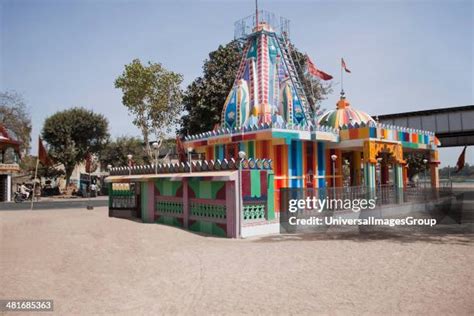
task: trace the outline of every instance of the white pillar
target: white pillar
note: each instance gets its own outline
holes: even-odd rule
[[[6,201],[9,202],[11,201],[11,175],[7,175],[6,182],[6,186],[7,192]]]

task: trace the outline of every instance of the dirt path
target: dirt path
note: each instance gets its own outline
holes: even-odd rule
[[[34,298],[54,299],[55,313],[60,314],[226,314],[419,314],[450,314],[465,315],[474,313],[474,285],[473,274],[474,250],[471,240],[463,236],[454,235],[431,238],[353,238],[349,235],[328,237],[308,236],[303,239],[292,236],[276,236],[246,240],[233,240],[202,236],[167,226],[141,223],[107,217],[106,208],[92,210],[69,210],[0,212],[0,298]]]

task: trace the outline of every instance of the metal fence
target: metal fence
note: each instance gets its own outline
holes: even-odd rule
[[[274,31],[280,36],[284,35],[289,38],[290,26],[290,21],[286,18],[278,16],[273,13],[263,10],[259,10],[258,15],[259,23],[264,22],[271,26]],[[239,40],[245,39],[249,35],[252,33],[256,25],[256,14],[252,14],[235,22],[234,25],[234,39]]]

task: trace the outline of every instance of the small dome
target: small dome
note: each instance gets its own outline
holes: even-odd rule
[[[344,95],[340,97],[342,98],[338,101],[336,109],[327,111],[321,115],[318,121],[319,125],[329,126],[335,128],[341,128],[345,125],[356,124],[361,125],[363,122],[366,126],[370,122],[375,123],[374,119],[369,115],[362,111],[357,110],[351,107],[349,102],[345,99]]]

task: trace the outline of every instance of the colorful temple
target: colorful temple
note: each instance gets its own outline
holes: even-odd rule
[[[280,188],[314,188],[322,192],[327,188],[364,188],[373,192],[382,187],[402,193],[407,184],[407,168],[403,153],[416,151],[424,154],[429,162],[432,187],[438,187],[438,140],[432,132],[380,124],[369,115],[353,107],[342,92],[335,108],[318,115],[309,104],[292,59],[286,31],[282,27],[264,19],[246,35],[242,59],[233,87],[229,93],[223,108],[220,127],[205,133],[185,137],[184,146],[204,157],[203,161],[160,166],[156,171],[151,166],[140,169],[113,168],[109,181],[116,182],[133,181],[152,184],[142,186],[141,194],[153,195],[153,202],[146,200],[149,209],[142,207],[140,212],[149,214],[146,221],[164,222],[194,230],[232,237],[271,232],[272,229],[259,228],[259,224],[270,227],[278,217]],[[221,215],[221,221],[213,221],[213,213]],[[205,216],[193,217],[193,214],[204,214]]]
[[[378,161],[381,165],[381,184],[385,185],[391,183],[401,188],[407,183],[403,153],[409,151],[424,151],[431,156],[430,162],[432,187],[438,186],[437,157],[437,139],[432,132],[380,125],[369,115],[353,107],[346,99],[343,91],[335,109],[330,110],[315,118],[313,112],[308,104],[289,53],[289,47],[284,36],[278,34],[267,22],[261,22],[253,33],[249,35],[234,86],[227,97],[222,114],[222,126],[220,130],[192,136],[186,137],[186,146],[204,154],[206,159],[238,159],[237,152],[246,151],[247,157],[255,159],[271,158],[275,175],[275,188],[288,187],[308,187],[319,188],[329,186],[343,187],[342,164],[347,163],[351,165],[350,186],[364,185],[375,189],[377,180],[375,168]],[[335,158],[334,171],[331,157]]]

